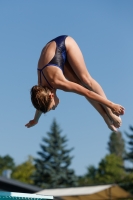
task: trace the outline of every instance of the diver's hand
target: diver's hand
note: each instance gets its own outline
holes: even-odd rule
[[[29,128],[37,124],[38,122],[33,119],[34,120],[30,120],[25,126],[28,128]]]

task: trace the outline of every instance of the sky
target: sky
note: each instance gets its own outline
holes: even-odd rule
[[[125,107],[126,111],[124,116],[122,116],[122,125],[119,130],[122,132],[125,140],[127,139],[124,133],[126,131],[130,133],[129,126],[133,124],[133,0],[70,0],[66,1],[58,0],[0,0],[0,100],[0,156],[10,155],[14,160],[17,165],[27,160],[29,155],[34,157],[38,157],[37,152],[41,150],[40,146],[43,137],[47,137],[47,133],[50,129],[52,123],[55,118],[62,131],[61,135],[68,137],[67,148],[74,148],[70,155],[74,156],[70,168],[75,170],[76,175],[84,175],[87,171],[88,166],[93,165],[97,167],[99,162],[108,154],[107,144],[111,133],[101,116],[97,112],[86,100],[84,97],[71,93],[66,93],[62,91],[56,91],[60,99],[60,104],[56,110],[43,115],[37,125],[29,129],[25,127],[25,124],[34,117],[35,110],[32,105],[30,99],[30,88],[37,83],[37,63],[42,49],[46,43],[57,36],[65,34],[74,38],[78,44],[83,54],[87,68],[92,77],[101,85],[108,99]]]

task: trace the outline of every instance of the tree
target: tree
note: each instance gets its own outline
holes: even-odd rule
[[[3,171],[8,169],[13,170],[15,166],[15,164],[13,158],[8,155],[4,156],[2,156],[4,157],[0,156],[0,173],[1,175]]]
[[[123,182],[123,181],[125,177],[125,172],[123,168],[123,160],[119,157],[114,154],[109,154],[111,155],[107,155],[104,159],[103,158],[99,164],[99,166],[97,170],[96,179],[100,184],[119,183]]]
[[[123,138],[122,139],[122,135],[121,132],[117,132],[116,134],[116,132],[112,132],[110,136],[110,141],[108,143],[108,149],[110,153],[110,154],[114,154],[119,157],[123,159],[123,158],[125,154],[125,142]]]
[[[68,168],[70,167],[71,161],[73,157],[70,157],[69,154],[73,149],[74,148],[68,149],[70,150],[66,149],[66,142],[68,141],[65,136],[61,136],[61,131],[59,126],[56,122],[56,120],[54,120],[51,126],[51,130],[47,133],[48,137],[49,138],[43,138],[43,144],[40,145],[41,149],[41,151],[37,152],[40,158],[38,158],[34,159],[35,163],[35,166],[36,170],[33,176],[32,175],[35,184],[43,188],[50,188],[63,187],[67,187],[76,186],[76,177],[74,173],[74,170]]]
[[[15,167],[11,176],[13,179],[16,179],[22,182],[29,184],[33,184],[33,180],[31,179],[31,175],[32,175],[35,169],[34,165],[33,164],[33,159],[30,155],[28,158],[28,160],[21,164]]]
[[[98,184],[97,179],[96,181],[97,169],[92,165],[90,165],[87,169],[87,173],[83,176],[78,177],[78,185],[81,186],[91,185]]]
[[[119,157],[114,154],[109,154],[111,155],[106,155],[100,162],[97,169],[93,166],[89,166],[87,169],[87,173],[83,177],[79,177],[79,185],[86,185],[103,184],[120,183],[124,181],[125,177],[125,172],[123,166],[123,160]]]
[[[128,147],[129,151],[126,153],[125,160],[129,161],[129,162],[132,166],[131,167],[127,167],[126,170],[126,171],[131,172],[133,172],[133,132],[132,134],[128,134],[126,131],[125,133],[129,140],[128,143]],[[133,127],[131,126],[129,127],[130,131],[133,131]]]
[[[126,167],[125,165],[125,170],[127,173],[127,174],[124,185],[123,184],[124,189],[126,189],[133,194],[133,133],[130,133],[130,134],[126,132],[125,133],[128,138],[129,139],[127,143],[128,145],[128,151],[126,152],[125,159],[127,162]],[[129,126],[130,131],[133,132],[133,126]]]

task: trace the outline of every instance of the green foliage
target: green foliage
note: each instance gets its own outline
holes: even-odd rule
[[[128,134],[126,131],[125,133],[129,140],[128,143],[128,147],[129,151],[126,153],[125,160],[129,161],[132,165],[133,163],[133,133],[132,134]],[[133,167],[129,167],[125,169],[128,171],[129,172],[133,172]],[[133,127],[131,126],[129,127],[130,131],[132,131],[133,132]]]
[[[68,149],[70,150],[66,149],[66,143],[67,141],[66,136],[61,137],[61,131],[58,125],[55,120],[54,120],[51,126],[51,131],[47,133],[48,137],[49,138],[43,138],[42,142],[44,143],[39,146],[41,147],[41,151],[37,152],[40,158],[37,158],[33,161],[35,161],[35,166],[36,170],[33,176],[32,175],[35,184],[43,188],[51,188],[64,187],[68,187],[75,186],[76,184],[76,177],[74,173],[74,170],[70,169],[69,168],[69,167],[71,163],[72,157],[69,156],[69,154],[73,149],[74,148]]]
[[[133,194],[133,135],[132,131],[133,133],[133,128],[131,125],[129,128],[131,132],[129,135],[126,131],[125,133],[128,139],[128,143],[127,141],[128,147],[128,152],[126,154],[125,159],[127,163],[125,169],[126,173],[127,171],[127,177],[126,175],[125,181],[123,185],[123,188],[127,190]]]
[[[127,173],[125,177],[123,182],[119,184],[119,185],[127,191],[133,194],[133,173]]]
[[[93,185],[98,183],[96,179],[97,171],[97,169],[92,165],[90,165],[87,169],[87,173],[85,175],[78,178],[78,185],[80,186]]]
[[[90,166],[87,168],[87,172],[83,177],[79,177],[79,179],[78,181],[80,186],[83,185],[81,186],[87,185],[104,184],[119,183],[123,182],[126,175],[126,174],[123,167],[123,160],[119,157],[114,154],[109,154],[111,155],[108,155],[100,161],[98,168],[93,167],[95,166]]]
[[[79,176],[78,182],[80,186],[88,185],[103,184],[114,183],[118,183],[124,180],[125,174],[123,167],[123,158],[125,154],[125,142],[122,136],[121,132],[112,132],[109,139],[108,145],[108,149],[110,153],[110,155],[108,155],[103,159],[100,162],[98,168],[96,168],[93,166],[92,165],[87,168],[87,172],[84,176],[80,177]]]
[[[110,136],[110,139],[108,143],[108,149],[110,153],[110,154],[114,154],[119,157],[123,158],[125,155],[125,143],[123,138],[122,137],[122,133],[120,132],[112,132]]]
[[[15,169],[13,171],[12,175],[11,175],[13,179],[15,179],[21,182],[23,182],[29,184],[33,184],[33,180],[31,179],[31,175],[32,175],[35,169],[34,165],[33,164],[33,159],[30,155],[28,159],[28,160],[21,164],[15,167]]]
[[[8,169],[13,170],[15,166],[15,164],[13,158],[8,155],[4,156],[2,157],[1,155],[0,157],[0,176],[4,170]]]
[[[125,177],[125,173],[123,167],[123,160],[119,157],[114,154],[109,154],[111,155],[107,155],[104,159],[103,158],[99,164],[98,171],[97,169],[96,179],[99,183],[103,184],[114,183],[119,183],[123,181]]]

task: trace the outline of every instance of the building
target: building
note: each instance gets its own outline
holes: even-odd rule
[[[35,193],[40,191],[41,190],[43,189],[41,188],[27,184],[20,182],[19,181],[8,178],[1,176],[0,177],[0,190],[3,191],[13,192],[28,193]]]

